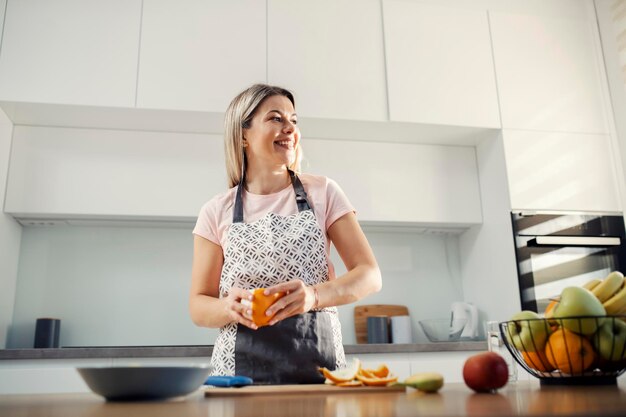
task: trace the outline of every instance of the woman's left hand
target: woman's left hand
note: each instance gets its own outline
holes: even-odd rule
[[[269,324],[272,325],[282,320],[292,316],[305,313],[311,310],[315,303],[315,293],[312,287],[307,286],[304,282],[298,279],[294,279],[286,282],[269,287],[264,291],[265,295],[269,295],[275,293],[284,292],[286,295],[279,299],[267,309],[266,313],[269,317],[275,315],[272,319]]]

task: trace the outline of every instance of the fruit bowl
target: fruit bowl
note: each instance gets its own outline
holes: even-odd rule
[[[580,316],[563,318],[537,319],[520,319],[499,323],[500,331],[505,345],[520,366],[532,375],[540,379],[541,385],[613,385],[617,383],[617,377],[626,371],[626,315],[615,315],[613,316]]]
[[[420,320],[419,323],[428,339],[432,342],[453,342],[459,340],[468,319],[453,319],[447,318],[445,319],[436,319]]]

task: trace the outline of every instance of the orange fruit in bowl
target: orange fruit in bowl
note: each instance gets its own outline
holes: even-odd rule
[[[522,351],[521,353],[524,361],[529,367],[538,371],[545,372],[549,372],[554,370],[554,366],[550,362],[547,357],[544,351],[530,352]]]
[[[545,348],[545,355],[551,365],[555,368],[567,374],[578,374],[590,368],[596,358],[596,354],[590,342],[584,337],[580,335],[563,328],[554,332],[549,338]]]
[[[253,291],[253,298],[251,302],[252,319],[255,324],[259,327],[267,326],[273,317],[273,316],[266,316],[266,310],[279,299],[283,297],[286,293],[281,292],[268,295],[264,295],[265,288],[258,288]]]

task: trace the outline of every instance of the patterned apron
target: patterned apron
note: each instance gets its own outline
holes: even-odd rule
[[[288,171],[295,191],[298,213],[284,217],[270,212],[254,223],[244,223],[242,193],[245,177],[238,186],[233,214],[233,223],[229,228],[224,250],[224,262],[219,287],[220,297],[225,297],[233,286],[245,289],[263,288],[294,279],[299,279],[309,286],[328,281],[328,265],[325,250],[325,238],[311,207],[301,182],[293,172]],[[215,343],[211,360],[214,375],[243,375],[251,377],[257,383],[287,384],[292,383],[321,383],[324,379],[316,368],[321,366],[331,369],[346,366],[341,336],[341,330],[336,306],[312,311],[283,320],[273,325],[253,330],[236,323],[230,323],[221,328]]]

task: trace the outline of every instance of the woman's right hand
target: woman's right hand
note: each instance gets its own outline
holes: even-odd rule
[[[222,299],[225,303],[226,312],[231,319],[231,322],[236,322],[254,330],[258,329],[258,326],[250,319],[252,318],[251,303],[253,297],[250,291],[236,287],[232,287],[226,297]]]

